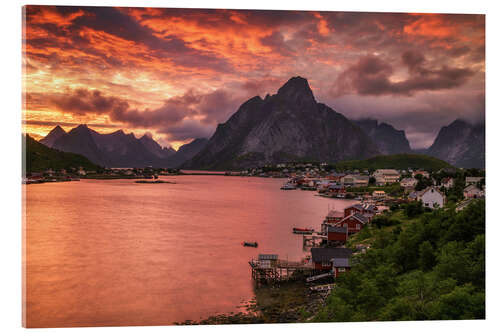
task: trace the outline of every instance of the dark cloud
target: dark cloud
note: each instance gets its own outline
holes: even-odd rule
[[[81,124],[79,123],[72,122],[50,121],[28,120],[23,120],[22,124],[28,125],[49,126],[54,126],[54,127],[58,125],[60,126],[75,127]],[[107,124],[97,123],[95,124],[91,123],[85,124],[90,127],[101,128],[115,128],[120,127],[116,124]]]
[[[166,135],[169,141],[185,141],[190,139],[201,138],[208,138],[212,135],[215,130],[213,126],[201,124],[202,123],[192,120],[184,120],[174,126],[160,130],[159,132]]]
[[[295,54],[295,53],[291,47],[285,42],[283,35],[279,32],[276,31],[271,34],[267,36],[260,39],[261,43],[266,46],[270,47],[273,51],[278,53],[283,56],[291,56]]]
[[[200,93],[190,90],[184,94],[165,100],[163,105],[156,109],[139,110],[131,107],[127,101],[113,96],[103,96],[101,92],[97,90],[78,89],[73,91],[67,91],[61,94],[45,96],[45,103],[63,112],[78,115],[87,115],[92,114],[107,115],[111,121],[121,123],[129,127],[154,129],[162,133],[172,133],[170,140],[175,140],[190,133],[198,133],[205,134],[214,130],[217,123],[224,122],[236,109],[241,100],[224,90],[219,89],[209,93]],[[43,100],[44,96],[37,95],[38,100]]]
[[[62,111],[74,114],[81,115],[92,113],[99,114],[120,112],[120,110],[126,110],[130,107],[127,102],[117,97],[108,97],[102,96],[101,92],[97,90],[78,89],[74,91],[69,91],[65,94],[61,94],[53,96],[49,96],[47,103]]]
[[[334,84],[333,90],[334,96],[340,96],[346,94],[355,93],[361,95],[405,95],[410,96],[419,91],[432,91],[455,88],[461,86],[473,75],[473,71],[467,68],[456,68],[445,65],[438,69],[430,69],[423,66],[425,59],[422,54],[412,51],[407,51],[402,54],[402,60],[408,69],[409,77],[405,80],[394,82],[390,78],[394,71],[393,66],[387,62],[378,57],[372,56],[365,56],[360,58],[358,62],[341,73]]]

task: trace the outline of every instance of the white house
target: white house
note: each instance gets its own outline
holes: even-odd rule
[[[469,185],[464,189],[463,194],[465,198],[477,198],[484,197],[484,191],[480,190],[476,185]]]
[[[443,178],[441,182],[442,186],[448,189],[452,188],[454,184],[454,179],[450,177],[446,177],[448,178]]]
[[[399,179],[400,175],[398,171],[394,169],[379,169],[374,172],[373,176],[376,180],[376,184],[379,185],[391,184],[396,182],[400,180]]]
[[[423,178],[429,178],[430,176],[428,172],[423,170],[416,170],[418,171],[413,171],[412,173],[412,177],[414,177],[414,178],[418,175],[422,175]]]
[[[473,184],[477,184],[485,177],[466,177],[466,186]]]
[[[439,191],[436,187],[432,186],[431,186],[426,189],[418,193],[418,200],[422,201],[424,207],[434,208],[437,207],[441,208],[444,206],[445,200],[445,195]]]
[[[400,185],[405,189],[410,189],[415,187],[418,181],[414,178],[405,178],[401,180]]]

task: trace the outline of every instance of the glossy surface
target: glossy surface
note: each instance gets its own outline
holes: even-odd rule
[[[195,320],[219,313],[240,312],[239,304],[254,297],[248,261],[260,253],[277,253],[281,258],[297,260],[303,258],[302,237],[291,233],[293,227],[312,227],[318,230],[330,204],[339,210],[353,201],[325,199],[309,191],[279,191],[284,179],[272,179],[214,176],[179,176],[167,178],[178,184],[137,184],[132,180],[84,180],[77,182],[26,185],[26,220],[25,224],[26,246],[26,323],[29,327],[95,326],[122,325],[164,325],[189,319]],[[258,241],[258,249],[242,246],[242,241]]]

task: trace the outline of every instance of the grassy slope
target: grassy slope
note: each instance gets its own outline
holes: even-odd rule
[[[355,169],[400,169],[406,169],[410,168],[415,169],[423,169],[431,171],[435,171],[444,168],[449,168],[453,167],[449,163],[433,157],[417,154],[398,154],[394,155],[385,155],[377,156],[364,160],[343,161],[336,164],[335,167],[340,170]]]

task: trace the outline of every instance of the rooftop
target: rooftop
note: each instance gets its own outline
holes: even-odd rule
[[[328,262],[333,259],[338,258],[349,258],[352,254],[352,250],[347,248],[312,248],[311,251],[312,258],[313,262]]]

